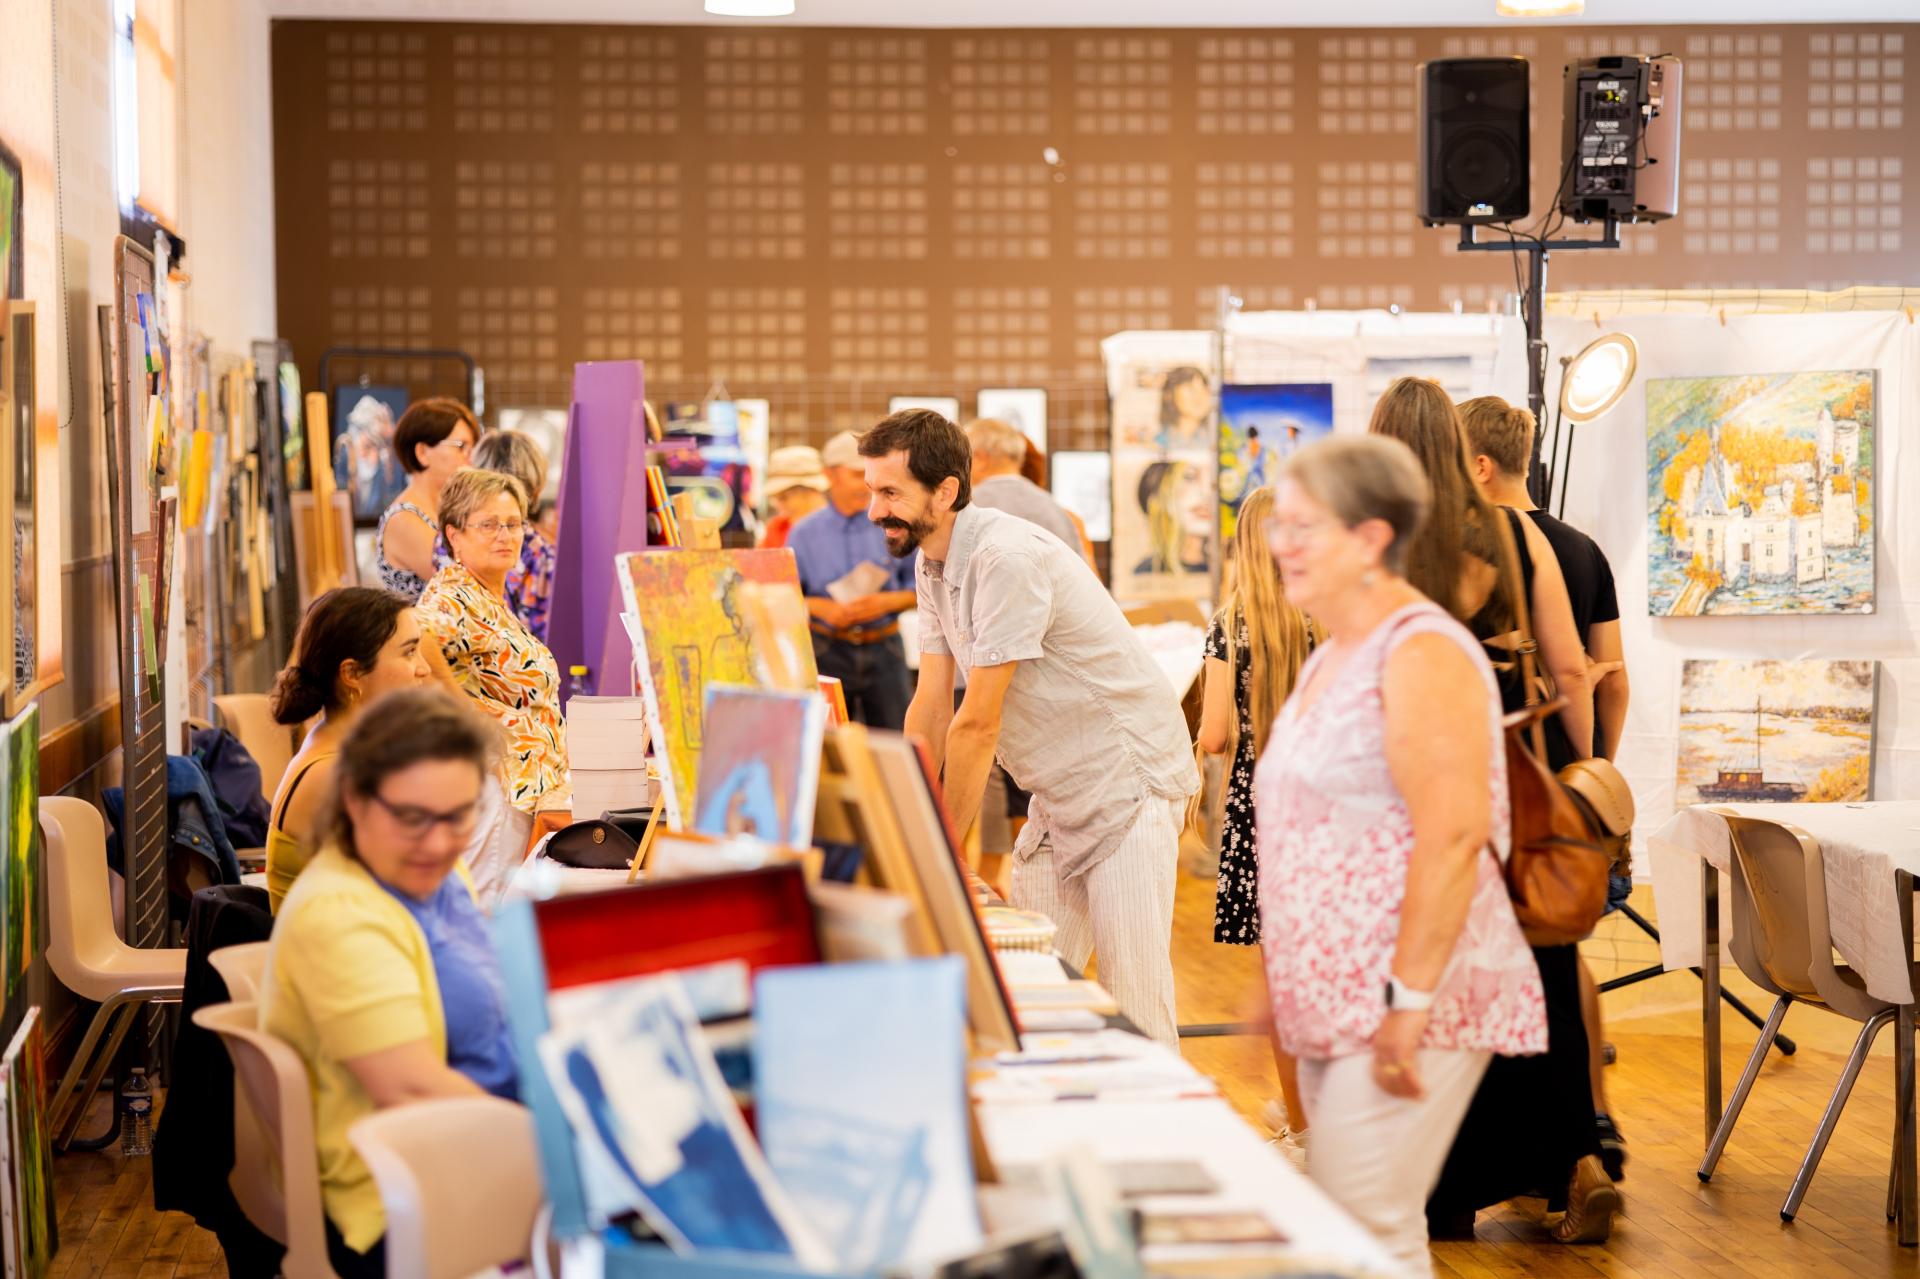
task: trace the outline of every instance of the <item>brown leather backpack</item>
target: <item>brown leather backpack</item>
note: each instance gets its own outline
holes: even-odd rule
[[[1503,718],[1511,813],[1511,849],[1504,876],[1517,918],[1530,946],[1573,944],[1589,936],[1604,911],[1610,858],[1601,843],[1601,833],[1584,808],[1547,766],[1543,722],[1565,705],[1564,697],[1544,698],[1524,581],[1520,579],[1518,554],[1504,509],[1499,511],[1498,530],[1505,547],[1518,632],[1516,652],[1527,700],[1524,708]]]

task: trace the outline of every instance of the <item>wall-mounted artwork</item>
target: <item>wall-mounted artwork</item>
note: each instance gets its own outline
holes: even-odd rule
[[[547,460],[546,484],[541,494],[536,495],[546,509],[551,510],[557,500],[564,461],[568,413],[566,408],[503,408],[498,409],[497,424],[500,429],[516,431],[527,436],[540,446]]]
[[[1049,458],[1049,485],[1052,495],[1063,507],[1080,517],[1090,540],[1097,543],[1109,541],[1112,535],[1112,454],[1104,452],[1078,451],[1060,451]]]
[[[960,419],[960,403],[957,397],[938,396],[898,395],[890,398],[888,408],[889,414],[916,409],[926,409],[934,411],[957,425]]]
[[[360,524],[374,523],[407,486],[408,477],[394,448],[395,427],[409,404],[408,389],[398,386],[350,385],[335,387],[333,411],[336,426],[332,450],[333,467],[337,489],[351,495],[354,518]]]
[[[4,144],[0,142],[0,317],[6,316],[8,299],[18,299],[24,296],[22,227],[24,198],[22,170],[19,160]]]
[[[1871,661],[1694,660],[1683,662],[1676,803],[1831,802],[1863,801],[1870,797],[1877,665]]]
[[[774,672],[785,672],[792,681],[791,691],[817,693],[817,679],[792,550],[663,550],[620,555],[616,560],[626,610],[637,618],[641,680],[671,829],[686,830],[695,811],[696,785],[703,742],[703,715],[709,683],[775,687]],[[792,594],[794,609],[753,608],[742,595],[751,583],[763,583]],[[755,617],[785,617],[795,633],[769,636],[753,622]]]
[[[1209,453],[1218,401],[1212,373],[1196,364],[1133,361],[1119,371],[1120,388],[1112,393],[1113,446],[1118,449],[1140,449],[1185,453]]]
[[[1210,459],[1188,455],[1165,455],[1142,449],[1116,452],[1113,465],[1113,500],[1111,542],[1111,579],[1114,595],[1122,600],[1201,599],[1209,597],[1213,583],[1215,533],[1218,519],[1218,493]]]
[[[1649,614],[1657,616],[1872,613],[1874,606],[1874,437],[1877,424],[1877,376],[1873,369],[1650,380],[1647,385]]]
[[[678,442],[684,446],[660,455],[670,495],[691,494],[696,518],[712,521],[721,532],[747,529],[750,476],[747,456],[740,443],[737,410],[733,402],[716,400],[703,403],[669,403],[665,435],[666,442]]]
[[[1239,507],[1247,494],[1274,481],[1280,463],[1304,444],[1330,434],[1333,428],[1333,389],[1331,383],[1228,385],[1222,389],[1220,408],[1219,503],[1220,531],[1223,544],[1234,535]]]
[[[0,713],[11,716],[42,688],[38,648],[39,609],[38,463],[36,361],[36,315],[33,303],[15,302],[0,324],[0,509],[5,535],[0,561],[7,567],[0,588],[0,651],[11,655],[0,668],[7,676],[0,683]]]
[[[976,403],[976,417],[999,420],[1020,430],[1043,455],[1048,449],[1047,392],[1040,388],[983,388],[978,393]]]

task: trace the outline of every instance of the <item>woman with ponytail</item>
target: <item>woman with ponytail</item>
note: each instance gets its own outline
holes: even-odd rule
[[[320,843],[322,816],[340,745],[361,706],[384,692],[426,684],[431,673],[421,650],[421,633],[410,601],[389,591],[346,586],[324,594],[309,607],[296,639],[291,659],[276,681],[271,706],[275,722],[291,727],[317,720],[284,774],[274,799],[267,839],[267,884],[271,907],[276,914],[293,883]]]
[[[1249,493],[1239,508],[1225,605],[1214,617],[1207,637],[1203,710],[1197,744],[1210,754],[1228,754],[1231,764],[1225,799],[1215,910],[1215,942],[1255,946],[1260,942],[1253,786],[1255,766],[1272,726],[1316,640],[1310,619],[1289,602],[1266,540],[1266,526],[1273,511],[1274,491],[1264,486]],[[1268,1116],[1279,1146],[1298,1167],[1305,1157],[1306,1122],[1293,1061],[1274,1046],[1286,1113],[1270,1106]]]

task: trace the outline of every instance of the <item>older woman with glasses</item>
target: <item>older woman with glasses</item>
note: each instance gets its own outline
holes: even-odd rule
[[[535,834],[566,825],[571,801],[560,698],[561,680],[553,654],[528,629],[506,601],[506,580],[519,561],[527,528],[527,497],[518,479],[499,472],[465,469],[450,479],[440,497],[440,517],[452,560],[437,572],[416,606],[421,627],[432,643],[425,645],[431,666],[501,725],[506,740],[502,779],[510,805],[535,816]]]
[[[485,781],[494,764],[499,736],[487,721],[438,688],[389,692],[367,708],[343,739],[336,764],[338,787],[325,818],[326,842],[294,884],[276,920],[260,998],[261,1027],[297,1050],[310,1076],[330,1261],[344,1279],[384,1276],[385,1219],[378,1188],[347,1137],[352,1124],[373,1111],[435,1098],[517,1093],[517,1063],[507,1034],[501,969],[460,861],[478,820]]]

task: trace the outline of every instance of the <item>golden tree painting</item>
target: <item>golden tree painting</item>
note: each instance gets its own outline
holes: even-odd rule
[[[1877,376],[1873,369],[1649,380],[1647,390],[1648,453],[1649,611],[1654,615],[1871,613],[1874,606],[1874,497]]]
[[[1676,803],[1845,802],[1870,798],[1877,664],[1871,661],[1693,660],[1683,663]]]

